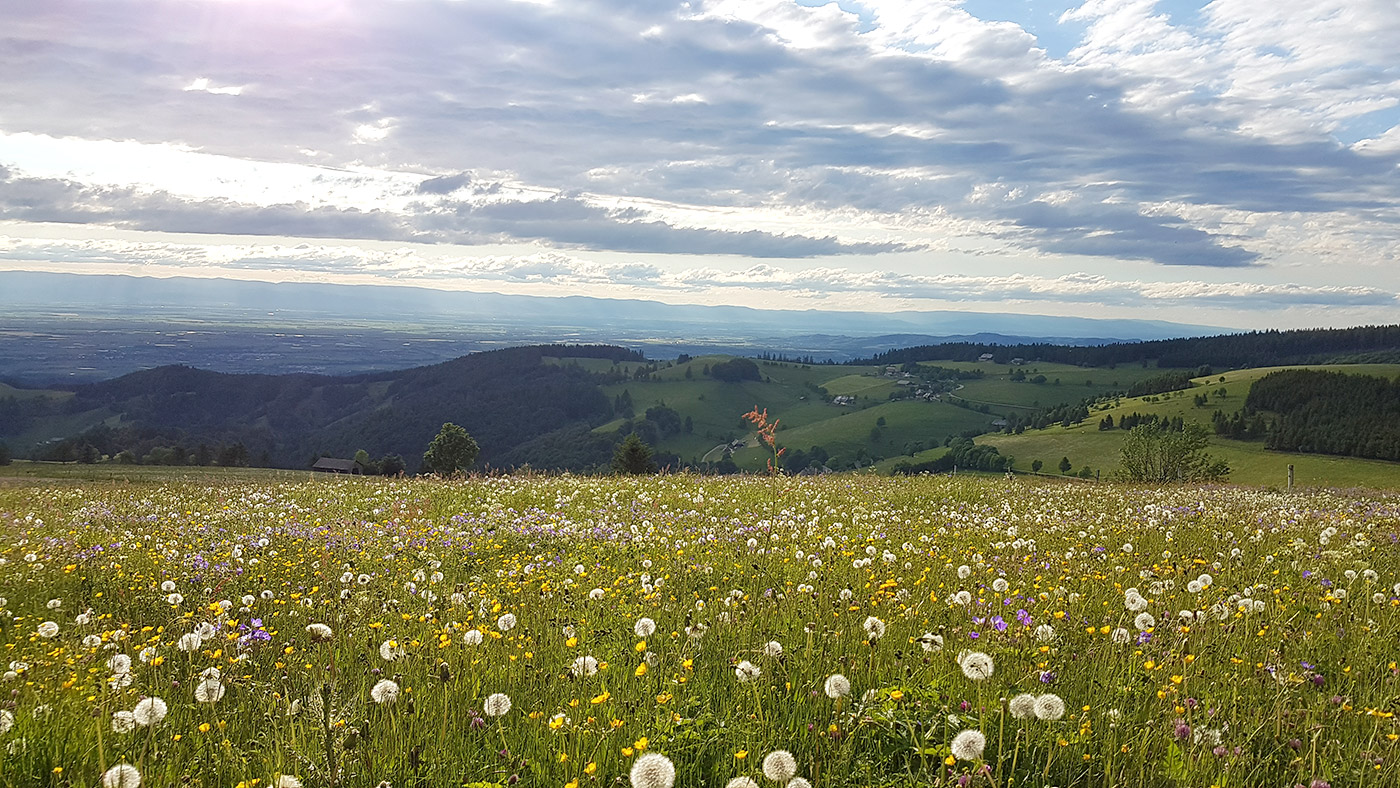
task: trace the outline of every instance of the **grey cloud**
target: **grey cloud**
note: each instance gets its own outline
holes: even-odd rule
[[[0,172],[0,217],[38,222],[93,223],[135,229],[190,233],[361,239],[474,244],[515,240],[540,240],[577,248],[667,254],[724,254],[768,258],[798,258],[838,254],[906,251],[912,248],[900,243],[847,243],[836,238],[676,227],[660,221],[644,220],[636,209],[604,210],[575,197],[487,203],[447,202],[445,211],[424,203],[408,214],[292,203],[264,206],[221,200],[188,200],[163,192],[148,193],[122,188],[98,188],[63,179],[26,178]]]
[[[246,5],[124,0],[99,3],[53,0],[10,8],[0,40],[0,72],[25,77],[0,81],[0,105],[7,130],[189,144],[214,153],[301,162],[303,147],[322,152],[328,161],[450,173],[418,184],[420,195],[447,195],[469,186],[464,170],[509,172],[556,190],[607,188],[618,195],[726,206],[753,204],[898,212],[941,209],[970,220],[1006,218],[1015,242],[1048,251],[1149,260],[1168,265],[1238,266],[1258,262],[1258,255],[1182,221],[1100,211],[1066,220],[1035,213],[1005,216],[961,199],[972,185],[994,181],[1021,185],[1032,194],[1112,182],[1125,204],[1176,202],[1265,212],[1398,211],[1394,155],[1364,157],[1327,140],[1284,144],[1247,135],[1231,127],[1145,113],[1127,96],[1136,81],[1101,69],[1051,67],[1004,82],[966,67],[917,54],[879,53],[853,36],[816,51],[785,48],[756,23],[690,17],[680,3],[575,1],[546,7],[522,3],[380,3],[362,0],[254,14]],[[567,205],[524,208],[516,219],[473,208],[444,227],[398,226],[390,217],[323,215],[317,221],[329,233],[343,220],[398,238],[440,233],[513,235],[593,248],[785,256],[881,251],[898,245],[843,245],[831,239],[686,230],[623,215],[569,214]],[[1029,38],[1005,31],[981,42],[1010,64]],[[180,89],[194,76],[248,88],[237,97]],[[393,119],[379,142],[356,142],[355,127]],[[287,217],[247,215],[239,226],[294,221],[308,211],[290,210]],[[900,126],[929,129],[929,139],[892,131]],[[165,220],[199,223],[171,206]],[[704,104],[672,101],[687,93],[704,96]]]
[[[422,194],[447,195],[472,183],[472,179],[469,173],[459,173],[454,175],[442,176],[425,179],[416,188],[417,193]]]

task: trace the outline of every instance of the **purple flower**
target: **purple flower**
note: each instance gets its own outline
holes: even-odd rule
[[[1004,632],[1008,625],[1000,615],[992,617],[991,623],[996,630],[1000,632]]]
[[[1043,684],[1052,684],[1057,678],[1057,674],[1054,672],[1049,670],[1040,672],[1039,679]]]
[[[1029,613],[1024,609],[1018,609],[1016,615],[1017,621],[1027,627],[1031,627],[1033,620]]]

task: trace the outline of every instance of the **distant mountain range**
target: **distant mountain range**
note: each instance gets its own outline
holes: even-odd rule
[[[845,361],[901,347],[953,341],[1007,344],[1046,342],[1065,345],[1088,345],[1223,333],[1219,327],[1149,321],[950,311],[859,312],[766,310],[735,306],[674,305],[651,301],[582,297],[544,297],[437,290],[419,287],[252,282],[239,280],[0,272],[0,307],[8,317],[0,332],[0,377],[33,382],[96,380],[175,362],[228,372],[349,374],[445,361],[470,352],[508,346],[563,342],[611,343],[636,348],[654,359],[701,353],[773,354]]]

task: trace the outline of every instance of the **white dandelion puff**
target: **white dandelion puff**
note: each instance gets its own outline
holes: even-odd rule
[[[124,762],[108,769],[102,776],[102,788],[138,788],[141,784],[141,776],[139,771],[134,767]]]
[[[629,774],[629,778],[632,788],[670,788],[674,785],[676,773],[674,765],[670,759],[659,753],[644,753],[633,764]]]
[[[951,753],[960,760],[973,761],[980,760],[985,749],[986,741],[985,736],[979,731],[975,729],[969,729],[960,732],[953,740],[951,744]]]
[[[137,728],[133,712],[125,710],[121,710],[113,713],[111,726],[114,733],[123,734],[128,733]]]
[[[160,697],[147,697],[137,703],[133,710],[133,717],[136,724],[145,727],[157,724],[165,718],[168,712],[167,704]]]
[[[994,672],[994,661],[989,655],[983,652],[970,652],[960,660],[960,666],[965,676],[974,681],[982,681],[992,676]]]
[[[886,624],[880,619],[874,616],[870,616],[865,619],[862,626],[870,640],[878,640],[883,637],[886,631]]]
[[[226,691],[225,687],[219,679],[215,678],[208,678],[200,681],[196,684],[194,692],[196,701],[202,703],[215,703],[222,699]]]
[[[399,685],[394,681],[387,679],[382,679],[373,686],[370,693],[371,698],[376,704],[383,705],[392,705],[397,701],[400,691]]]
[[[1023,693],[1015,696],[1008,703],[1008,707],[1012,716],[1017,719],[1029,719],[1035,717],[1035,711],[1036,697],[1029,693]]]
[[[576,677],[586,677],[595,675],[598,671],[598,663],[597,659],[591,656],[582,656],[575,659],[570,668],[571,674]]]
[[[1061,719],[1065,713],[1066,709],[1065,703],[1059,696],[1052,693],[1047,693],[1037,698],[1035,704],[1035,715],[1039,720],[1052,721]]]
[[[796,775],[797,765],[795,758],[789,750],[776,750],[766,755],[762,763],[762,770],[765,777],[773,782],[786,783]]]
[[[735,674],[737,679],[743,683],[751,682],[759,677],[762,671],[758,666],[747,660],[742,660],[735,668]]]
[[[484,711],[487,716],[494,717],[499,717],[503,716],[509,712],[512,706],[512,702],[510,697],[504,693],[498,693],[488,696],[484,704]]]
[[[826,679],[824,686],[824,692],[830,699],[835,699],[849,695],[851,691],[851,685],[849,680],[843,674],[833,674]]]

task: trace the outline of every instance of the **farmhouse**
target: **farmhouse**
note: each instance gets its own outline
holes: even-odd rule
[[[362,474],[363,470],[357,461],[349,459],[342,459],[327,457],[320,457],[312,467],[312,471],[317,472],[344,474]]]

